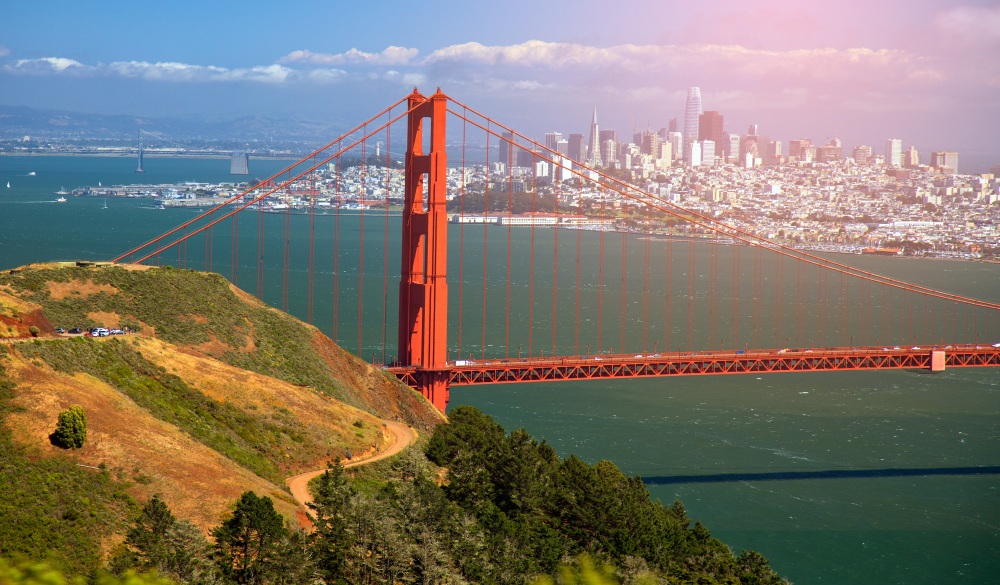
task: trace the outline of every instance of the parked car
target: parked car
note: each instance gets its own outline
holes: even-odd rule
[[[92,337],[101,337],[108,336],[110,333],[108,329],[101,327],[91,329],[90,333]]]
[[[82,329],[78,327],[74,327],[69,330],[70,335],[71,334],[81,334],[83,333]]]
[[[109,331],[110,335],[123,335],[124,331],[121,329],[112,329]]]
[[[62,334],[66,333],[66,330],[65,329],[61,327],[57,327],[54,331],[58,334]]]

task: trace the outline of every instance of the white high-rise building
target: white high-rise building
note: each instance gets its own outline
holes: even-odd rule
[[[886,141],[885,154],[886,165],[893,167],[902,167],[902,143],[901,139],[889,139]]]
[[[714,166],[716,154],[715,151],[715,142],[711,140],[703,140],[701,143],[701,148],[702,164],[706,166]]]
[[[699,129],[699,117],[703,114],[700,87],[694,86],[689,88],[686,101],[684,129],[683,133],[684,149],[684,161],[691,166],[696,166],[691,157],[691,145],[697,142]]]
[[[596,107],[595,105],[592,121],[588,146],[587,164],[593,167],[597,167],[602,165],[600,146],[599,131],[597,117]]]
[[[687,144],[688,148],[690,152],[689,157],[689,165],[693,167],[700,166],[702,163],[701,143],[695,141]]]
[[[674,160],[681,160],[683,153],[683,135],[677,131],[672,131],[667,133],[667,141],[671,144],[672,150],[672,156]]]
[[[736,162],[740,161],[741,145],[741,136],[738,134],[729,134],[729,147],[730,158],[732,162]]]

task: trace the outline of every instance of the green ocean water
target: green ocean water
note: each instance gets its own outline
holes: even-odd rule
[[[1000,478],[994,473],[972,473],[968,469],[1000,466],[1000,373],[995,369],[953,369],[934,375],[916,371],[778,374],[454,388],[451,404],[475,404],[510,429],[524,427],[559,450],[592,461],[607,459],[646,479],[654,496],[668,503],[676,499],[734,549],[755,549],[766,555],[780,573],[796,583],[991,583],[1000,572]],[[544,229],[511,230],[474,226],[449,231],[450,355],[485,357],[613,352],[696,351],[712,348],[781,347],[804,350],[825,345],[971,343],[1000,341],[996,316],[861,285],[773,259],[752,248],[604,235]],[[230,266],[233,225],[224,222],[213,231],[210,267],[257,293],[257,261],[264,266],[263,299],[315,324],[367,359],[391,359],[395,353],[395,308],[399,266],[399,217],[371,210],[363,215],[287,217],[276,214],[252,214],[240,218],[237,266]],[[45,260],[108,259],[196,215],[188,209],[142,209],[138,200],[75,198],[56,204],[54,190],[85,185],[229,180],[229,160],[146,159],[147,174],[137,175],[133,158],[0,157],[0,269]],[[952,261],[859,257],[838,258],[864,268],[960,294],[1000,302],[1000,266]],[[181,259],[173,249],[160,255],[157,261],[202,269],[209,267],[204,239],[191,241]],[[263,178],[283,168],[284,162],[251,160],[252,176]],[[309,294],[308,232],[314,232],[313,287]],[[256,248],[261,226],[268,243]],[[286,241],[290,266],[282,270]],[[515,262],[506,267],[508,245]],[[654,267],[646,281],[642,267]]]

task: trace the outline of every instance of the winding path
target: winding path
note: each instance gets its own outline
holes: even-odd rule
[[[402,423],[390,421],[383,421],[386,427],[394,437],[394,441],[386,450],[378,452],[371,456],[352,461],[344,465],[345,469],[375,462],[396,455],[415,442],[417,438],[416,430]],[[285,480],[295,500],[303,507],[310,518],[314,517],[314,512],[306,505],[313,500],[307,486],[310,480],[324,473],[328,469],[324,468],[299,474]]]

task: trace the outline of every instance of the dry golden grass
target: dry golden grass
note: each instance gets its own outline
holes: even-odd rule
[[[49,281],[48,288],[51,298],[55,300],[61,300],[71,296],[76,296],[85,298],[98,293],[103,292],[113,295],[118,294],[118,290],[113,286],[105,284],[95,284],[90,280],[85,281],[75,280],[71,280],[67,282],[61,282]]]
[[[11,357],[10,374],[18,386],[14,403],[25,410],[8,415],[7,423],[18,442],[31,446],[42,456],[69,456],[80,464],[97,467],[102,464],[120,478],[136,482],[129,492],[141,502],[158,493],[179,517],[190,519],[204,530],[217,526],[241,494],[249,490],[272,497],[279,512],[291,519],[295,517],[296,505],[285,489],[259,477],[191,438],[174,426],[157,419],[110,386],[88,375],[67,376],[26,361],[16,356]],[[88,416],[88,441],[82,449],[66,452],[51,445],[48,436],[54,429],[59,412],[74,404],[81,404]]]
[[[19,313],[28,313],[41,310],[41,306],[21,299],[15,296],[9,286],[0,286],[0,315],[4,315],[8,316],[12,315],[15,311]]]
[[[339,453],[346,447],[356,454],[367,451],[373,443],[384,449],[387,438],[381,430],[381,420],[372,415],[321,394],[316,391],[228,365],[192,351],[179,348],[156,339],[137,337],[137,349],[151,362],[182,378],[186,384],[216,401],[232,404],[247,412],[273,419],[294,419],[300,432],[306,437],[307,448],[289,454],[288,465],[292,473],[322,467],[331,459],[330,453]],[[361,430],[353,425],[360,420],[365,430]]]
[[[117,313],[103,312],[91,312],[87,314],[87,318],[91,319],[96,323],[98,323],[107,328],[120,328],[121,318]]]

